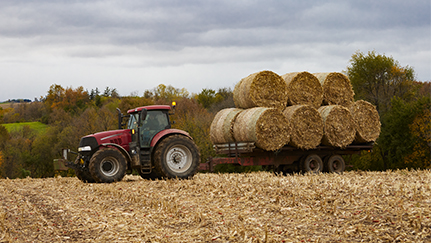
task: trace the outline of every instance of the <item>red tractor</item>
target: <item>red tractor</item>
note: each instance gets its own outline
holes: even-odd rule
[[[151,105],[128,110],[128,115],[123,115],[118,108],[119,130],[101,132],[82,137],[79,144],[77,156],[74,162],[67,161],[67,152],[75,153],[68,150],[63,151],[63,159],[58,161],[68,167],[74,169],[77,177],[84,182],[110,183],[122,180],[126,173],[131,173],[135,170],[144,178],[190,178],[196,173],[200,160],[200,153],[192,138],[187,132],[171,128],[171,123],[169,118],[171,107],[167,105]],[[122,130],[122,122],[124,117],[128,117],[127,128]]]

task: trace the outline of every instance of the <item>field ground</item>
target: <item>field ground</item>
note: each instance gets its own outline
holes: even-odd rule
[[[137,176],[126,176],[123,181],[111,184],[84,184],[75,178],[19,179],[0,179],[0,242],[214,242],[431,242],[431,170],[415,171],[400,170],[384,172],[348,172],[343,174],[295,175],[281,176],[266,172],[235,174],[198,174],[191,180],[144,180]]]
[[[12,103],[0,103],[0,108],[1,108],[5,109],[10,108]]]
[[[23,122],[21,123],[14,123],[0,124],[3,126],[9,131],[7,132],[15,131],[19,129],[24,126],[29,126],[29,127],[37,132],[43,132],[49,126],[40,122]]]

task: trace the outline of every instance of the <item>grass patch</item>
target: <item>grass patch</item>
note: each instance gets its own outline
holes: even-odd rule
[[[46,129],[49,126],[40,122],[23,122],[21,123],[16,123],[0,124],[3,126],[9,131],[7,132],[17,131],[21,129],[25,126],[29,126],[32,130],[34,130],[38,133],[43,133]]]

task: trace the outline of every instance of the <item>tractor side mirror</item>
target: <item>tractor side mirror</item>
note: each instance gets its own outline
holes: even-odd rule
[[[143,121],[146,119],[147,113],[147,109],[142,109],[140,115],[140,120]]]

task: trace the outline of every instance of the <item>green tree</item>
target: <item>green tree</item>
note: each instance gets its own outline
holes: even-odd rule
[[[216,93],[214,90],[210,89],[203,89],[196,97],[197,102],[207,109],[215,102],[216,102]]]
[[[395,60],[391,57],[379,54],[374,51],[370,51],[367,55],[361,52],[357,52],[352,55],[351,62],[347,69],[347,73],[354,89],[356,99],[364,99],[374,104],[381,115],[390,109],[391,100],[394,96],[402,98],[404,100],[411,100],[413,97],[413,93],[414,69],[408,66],[403,67]]]

